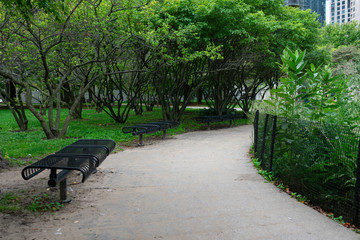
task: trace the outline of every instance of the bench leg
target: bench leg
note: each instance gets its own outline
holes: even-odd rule
[[[232,120],[230,120],[230,126],[228,127],[232,127]]]
[[[141,133],[139,136],[139,146],[143,146],[143,136]]]
[[[166,137],[166,130],[164,130],[163,133],[163,139],[167,138]]]
[[[210,122],[208,122],[207,125],[207,130],[210,130]]]
[[[62,203],[70,203],[71,201],[71,199],[69,198],[67,198],[67,182],[66,178],[64,179],[60,182],[60,199]]]

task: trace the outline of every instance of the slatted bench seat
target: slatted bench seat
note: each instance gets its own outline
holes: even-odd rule
[[[228,115],[223,115],[205,116],[200,116],[195,118],[196,121],[203,123],[207,123],[207,127],[209,131],[210,129],[210,123],[213,122],[230,121],[230,123],[229,127],[233,126],[232,125],[232,121],[236,119],[242,119],[243,117],[242,115],[238,114],[226,114]]]
[[[60,200],[64,203],[70,202],[71,200],[67,198],[67,187],[66,178],[68,174],[75,170],[80,172],[82,176],[82,182],[85,182],[94,172],[95,174],[97,168],[105,159],[115,147],[115,142],[111,140],[80,140],[62,149],[56,153],[48,156],[26,167],[22,171],[22,177],[26,180],[28,180],[40,173],[46,169],[50,169],[50,178],[47,184],[51,187],[55,187],[60,182]]]
[[[154,133],[159,131],[163,131],[163,138],[167,137],[166,136],[166,132],[168,129],[175,128],[179,126],[179,122],[175,121],[160,121],[156,122],[153,122],[144,124],[140,124],[129,126],[124,126],[122,130],[124,134],[132,133],[132,135],[139,135],[139,145],[142,146],[143,144],[143,134],[147,134]]]
[[[109,153],[107,148],[103,146],[99,145],[70,145],[66,147],[55,153],[57,154],[68,155],[87,156],[95,158],[97,161],[96,163],[97,167],[105,160]]]
[[[113,140],[103,139],[81,139],[71,144],[72,145],[99,145],[107,148],[108,150],[108,154],[114,150],[116,145],[114,141]]]

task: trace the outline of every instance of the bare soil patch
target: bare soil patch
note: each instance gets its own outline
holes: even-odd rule
[[[78,210],[95,207],[94,202],[98,198],[99,192],[103,192],[107,190],[102,184],[106,172],[100,169],[88,179],[85,183],[81,183],[81,177],[78,172],[73,171],[67,179],[68,185],[68,196],[72,199],[71,203],[65,205],[58,211],[50,210],[33,212],[26,209],[33,202],[35,197],[49,196],[45,199],[50,203],[59,202],[59,187],[49,188],[47,184],[49,171],[46,170],[28,181],[24,180],[21,176],[21,171],[24,167],[14,167],[0,172],[0,199],[4,197],[6,194],[11,193],[19,199],[19,204],[22,210],[11,212],[0,213],[0,239],[37,239],[44,234],[44,226],[48,227],[58,225],[59,228],[67,222],[69,217]],[[49,239],[54,239],[54,233],[51,233]],[[30,230],[33,236],[28,236]]]

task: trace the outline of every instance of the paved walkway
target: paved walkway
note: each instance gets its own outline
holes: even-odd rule
[[[98,212],[86,217],[78,229],[83,229],[83,238],[88,239],[180,239],[186,240],[199,239],[209,240],[214,239],[259,240],[294,240],[315,240],[319,239],[330,240],[345,240],[360,239],[359,235],[345,228],[310,208],[298,202],[268,183],[264,183],[264,179],[254,169],[248,155],[251,142],[252,131],[250,126],[242,126],[227,129],[188,133],[144,147],[131,149],[110,156],[100,168],[113,173],[111,178],[106,178],[106,185],[113,190],[102,200]],[[84,229],[91,229],[90,233]]]

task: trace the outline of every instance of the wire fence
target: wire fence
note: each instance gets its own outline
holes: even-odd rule
[[[254,145],[255,157],[259,159],[263,169],[270,171],[293,191],[306,197],[313,204],[322,208],[324,211],[331,212],[336,216],[342,216],[344,220],[353,224],[359,227],[360,191],[360,128],[349,126],[342,126],[331,124],[300,120],[288,119],[267,114],[261,114],[257,110],[254,121]]]

